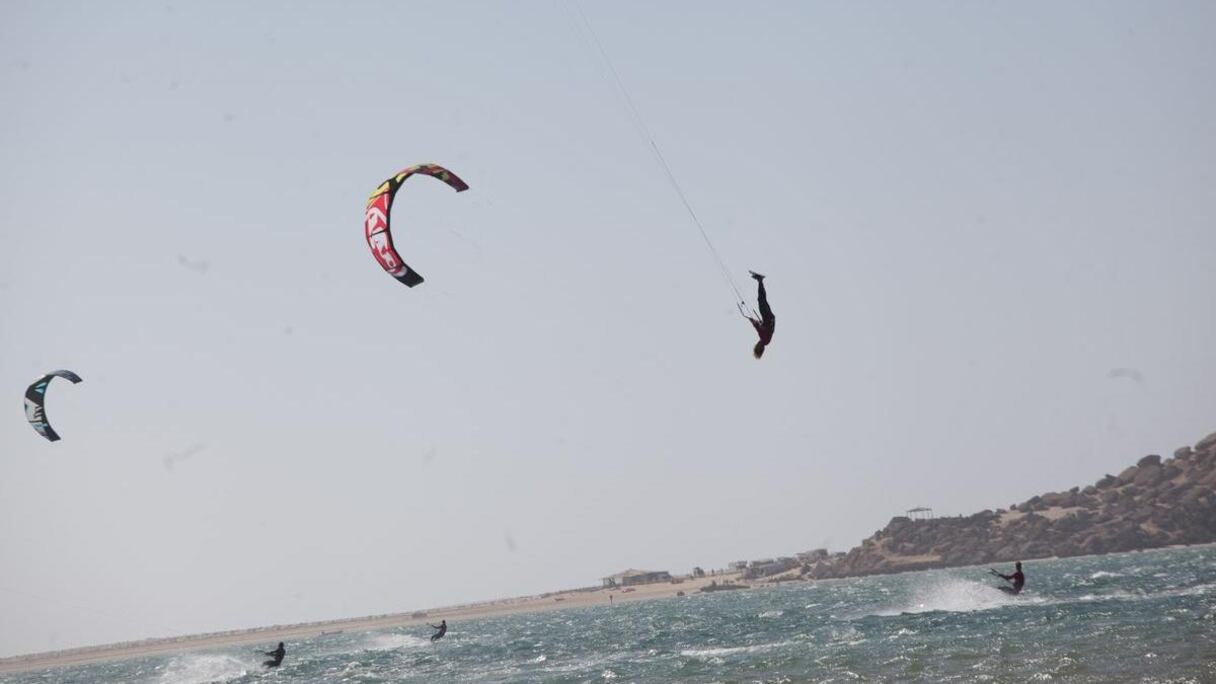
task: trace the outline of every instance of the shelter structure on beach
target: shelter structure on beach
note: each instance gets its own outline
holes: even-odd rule
[[[754,579],[779,574],[796,567],[800,564],[795,558],[789,557],[783,557],[775,559],[767,559],[751,562],[743,574],[744,579]]]
[[[622,572],[602,578],[603,586],[608,587],[628,586],[669,581],[673,578],[668,571],[653,571],[629,569]]]
[[[826,548],[822,548],[809,551],[801,552],[796,554],[797,559],[803,563],[811,563],[825,560],[829,557],[829,553]]]

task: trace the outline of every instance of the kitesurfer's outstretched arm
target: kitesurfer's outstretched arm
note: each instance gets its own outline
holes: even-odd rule
[[[1022,566],[1020,561],[1015,563],[1015,573],[1008,575],[998,572],[994,569],[990,569],[991,574],[999,577],[1012,584],[1012,593],[1020,593],[1024,586],[1025,582],[1025,576],[1022,571]]]
[[[759,334],[762,330],[762,321],[746,313],[743,313],[744,317],[750,322],[757,332]]]

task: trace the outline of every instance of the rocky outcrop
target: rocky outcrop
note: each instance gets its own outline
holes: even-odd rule
[[[1216,432],[1191,447],[1179,448],[1168,461],[1156,454],[1145,456],[1116,476],[1107,474],[1093,485],[1037,495],[1008,509],[986,510],[966,517],[914,520],[901,516],[893,518],[886,527],[845,554],[816,563],[807,574],[811,578],[844,577],[1055,556],[1060,557],[1128,551],[1174,545],[1216,542]]]

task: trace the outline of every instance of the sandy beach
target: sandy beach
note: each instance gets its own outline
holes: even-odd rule
[[[677,577],[670,581],[628,587],[586,588],[462,605],[419,610],[410,612],[287,625],[282,625],[87,647],[18,656],[0,659],[0,674],[56,667],[80,665],[244,644],[266,644],[269,649],[276,641],[287,641],[341,631],[356,632],[417,625],[445,620],[456,623],[461,619],[600,605],[607,606],[613,603],[652,600],[697,592],[713,583],[739,583],[740,573],[725,573],[704,577]]]

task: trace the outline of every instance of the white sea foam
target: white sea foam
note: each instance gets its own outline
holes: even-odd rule
[[[364,639],[353,644],[352,651],[379,651],[399,649],[414,649],[426,647],[430,645],[429,639],[406,634],[368,634]]]
[[[1211,584],[1200,584],[1184,589],[1177,590],[1177,595],[1184,596],[1194,596],[1203,595],[1212,592],[1216,587],[1216,583]]]
[[[882,616],[936,612],[969,612],[995,609],[1026,602],[1043,603],[1042,599],[1023,596],[1015,597],[1000,591],[991,585],[948,576],[932,577],[927,575],[920,584],[913,585],[908,599],[870,614]]]
[[[844,628],[832,628],[830,635],[829,645],[859,645],[867,640],[853,625],[848,625]]]
[[[773,618],[780,617],[784,614],[784,610],[771,610],[763,612],[758,615],[759,618]]]
[[[1120,573],[1100,570],[1090,575],[1090,579],[1098,579],[1114,577],[1120,577],[1124,576]]]
[[[761,644],[749,646],[691,649],[680,650],[680,655],[686,657],[711,659],[736,654],[764,652],[792,644],[792,640],[767,644]]]
[[[1089,593],[1068,599],[1063,599],[1053,602],[1063,604],[1102,601],[1132,601],[1153,600],[1162,598],[1186,596],[1201,596],[1216,589],[1216,584],[1199,584],[1188,588],[1171,587],[1157,592],[1131,591],[1114,591],[1102,593]]]
[[[233,681],[247,675],[250,670],[259,668],[261,663],[242,660],[233,656],[220,654],[202,654],[192,653],[177,656],[171,659],[151,681],[160,684],[207,684]]]
[[[1058,601],[1058,603],[1064,604],[1071,603],[1085,603],[1099,601],[1115,601],[1138,600],[1148,598],[1148,595],[1122,591],[1099,594],[1089,593],[1070,599]]]

